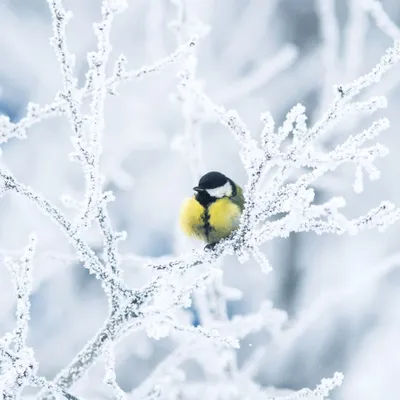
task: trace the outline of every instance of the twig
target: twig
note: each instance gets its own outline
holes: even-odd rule
[[[50,104],[40,107],[35,107],[35,113],[29,113],[18,122],[14,123],[10,122],[9,118],[2,116],[0,118],[0,143],[4,143],[13,138],[17,138],[22,139],[26,137],[26,131],[31,127],[45,119],[65,114],[67,111],[67,101],[58,97]],[[180,46],[173,52],[167,56],[147,66],[143,66],[138,69],[128,71],[124,71],[107,79],[105,83],[108,93],[114,94],[119,84],[150,76],[154,73],[160,72],[177,61],[189,51],[197,42],[197,38],[192,38],[184,44]],[[92,91],[82,92],[82,98],[86,98],[92,95]]]

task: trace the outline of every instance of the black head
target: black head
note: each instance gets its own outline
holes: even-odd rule
[[[198,186],[195,187],[194,190],[198,191],[218,188],[223,186],[228,182],[228,178],[223,174],[215,171],[212,171],[202,176],[199,181]]]
[[[193,188],[197,193],[196,196],[197,201],[205,207],[219,198],[235,196],[236,194],[236,186],[233,181],[220,172],[213,171],[208,173],[201,177],[197,186]]]

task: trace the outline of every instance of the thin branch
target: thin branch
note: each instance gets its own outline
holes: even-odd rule
[[[76,250],[79,256],[80,261],[83,262],[84,266],[99,279],[106,283],[113,281],[120,292],[126,297],[136,297],[135,292],[125,286],[119,277],[114,274],[110,267],[106,264],[102,264],[96,255],[91,249],[80,237],[76,232],[72,225],[58,209],[42,196],[32,191],[32,189],[15,180],[13,176],[0,168],[0,176],[4,181],[5,189],[14,191],[20,195],[27,198],[38,207],[41,212],[47,215],[60,227]]]
[[[365,10],[370,13],[371,16],[374,20],[377,25],[387,36],[393,40],[400,40],[400,28],[395,24],[384,10],[382,5],[380,1],[376,0],[363,0],[362,4]]]
[[[10,122],[9,118],[4,116],[0,116],[0,143],[4,143],[13,138],[22,139],[26,137],[26,131],[36,124],[41,122],[45,119],[57,116],[61,116],[67,112],[67,103],[65,99],[60,99],[59,96],[50,104],[36,108],[34,113],[29,113],[18,122],[14,123]],[[122,83],[126,83],[138,79],[150,76],[154,73],[162,72],[166,68],[176,62],[190,50],[197,42],[197,38],[192,38],[184,44],[180,46],[173,52],[167,56],[158,60],[152,64],[128,71],[124,70],[106,80],[105,85],[109,94],[115,94],[117,87]],[[82,92],[82,98],[86,98],[92,95],[92,90]]]

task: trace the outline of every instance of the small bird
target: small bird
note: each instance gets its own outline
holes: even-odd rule
[[[181,209],[180,218],[180,224],[183,231],[189,236],[203,241],[207,243],[206,249],[211,248],[222,239],[228,237],[232,232],[238,228],[242,211],[244,207],[244,199],[242,189],[229,178],[220,172],[212,171],[201,177],[197,186],[194,187],[195,195],[185,201]]]

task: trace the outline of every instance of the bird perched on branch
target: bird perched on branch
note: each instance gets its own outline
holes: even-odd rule
[[[232,232],[238,228],[242,211],[244,207],[244,199],[242,189],[229,178],[220,172],[211,171],[200,178],[198,185],[193,188],[196,193],[190,198],[185,201],[182,207],[180,217],[180,224],[182,229],[187,235],[201,240],[207,243],[206,248],[211,248],[222,239],[228,237]]]

